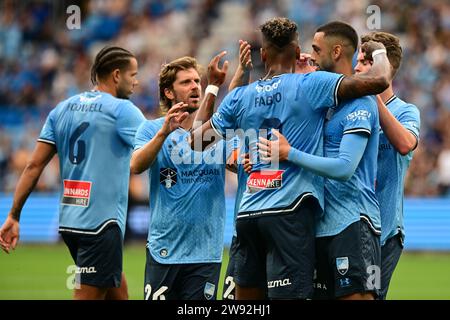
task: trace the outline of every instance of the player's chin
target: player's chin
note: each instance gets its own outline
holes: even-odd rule
[[[198,110],[199,108],[199,106],[197,106],[189,105],[189,106],[185,108],[186,109],[184,110],[190,114]]]

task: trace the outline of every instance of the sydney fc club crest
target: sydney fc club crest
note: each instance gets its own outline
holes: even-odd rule
[[[336,267],[338,271],[341,275],[345,275],[347,272],[349,268],[349,261],[348,257],[340,257],[336,258]]]
[[[161,168],[160,171],[160,182],[164,187],[168,189],[170,188],[177,183],[177,171],[176,169],[168,168]]]
[[[206,282],[204,290],[204,295],[207,300],[212,300],[210,299],[214,296],[215,290],[215,285],[211,283],[207,282]]]

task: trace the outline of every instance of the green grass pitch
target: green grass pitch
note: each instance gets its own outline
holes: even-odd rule
[[[66,282],[70,274],[67,273],[67,267],[73,264],[69,253],[64,244],[50,245],[24,245],[18,246],[15,252],[8,255],[0,251],[0,300],[21,299],[72,299],[72,291],[66,288]],[[448,274],[450,267],[450,253],[407,253],[403,254],[392,280],[388,299],[450,299],[450,278]],[[125,246],[124,261],[124,269],[128,282],[130,299],[143,299],[143,287],[145,256],[145,243],[138,243]],[[219,289],[220,294],[222,292],[223,274],[226,268],[226,263],[224,263]],[[228,251],[224,255],[224,261],[228,261]]]

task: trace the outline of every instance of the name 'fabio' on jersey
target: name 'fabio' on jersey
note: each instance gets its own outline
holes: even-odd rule
[[[337,104],[337,91],[343,76],[333,73],[319,71],[307,74],[283,74],[270,79],[257,81],[247,86],[237,88],[228,94],[222,102],[218,110],[211,119],[211,124],[216,133],[228,140],[232,135],[237,135],[249,151],[253,166],[252,172],[247,181],[247,187],[242,199],[239,211],[238,218],[253,217],[268,214],[277,214],[288,213],[295,209],[306,196],[314,196],[323,206],[323,178],[286,161],[276,164],[266,164],[261,162],[257,150],[257,143],[260,136],[272,139],[271,129],[278,129],[287,139],[291,145],[299,150],[315,155],[322,156],[323,152],[323,123],[328,108],[334,108]]]
[[[105,92],[93,91],[76,95],[58,104],[50,113],[40,134],[38,141],[55,145],[58,153],[62,183],[62,190],[60,206],[60,231],[89,234],[96,234],[109,224],[118,223],[124,235],[126,218],[128,197],[129,167],[135,134],[139,126],[145,119],[141,111],[128,100],[118,99]]]

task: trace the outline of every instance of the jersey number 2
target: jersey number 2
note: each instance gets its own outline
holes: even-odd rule
[[[79,138],[86,130],[89,126],[89,122],[83,122],[78,126],[72,134],[69,140],[69,158],[71,162],[72,163],[76,165],[80,164],[84,159],[85,157],[86,149],[86,145],[84,140],[79,139]],[[77,147],[77,153],[75,156],[75,144]]]

